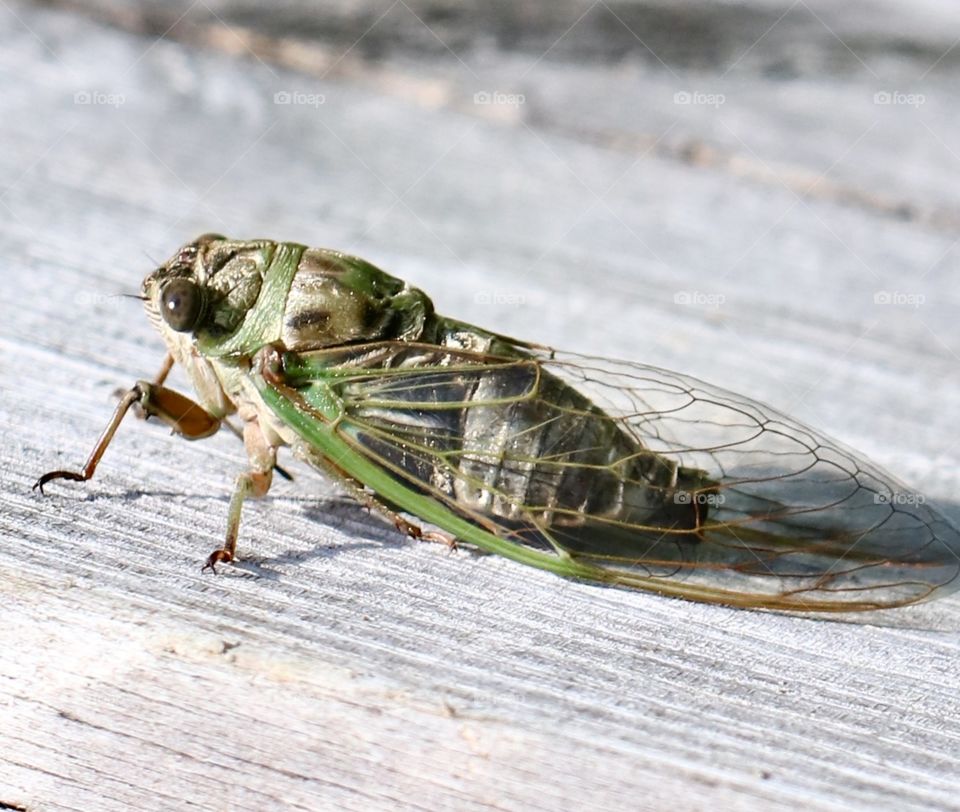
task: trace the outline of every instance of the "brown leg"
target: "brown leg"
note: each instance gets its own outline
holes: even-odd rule
[[[146,415],[159,418],[177,433],[189,439],[200,439],[210,436],[217,431],[220,425],[220,419],[208,413],[198,404],[175,391],[153,383],[140,381],[122,396],[107,426],[100,436],[94,448],[81,471],[57,470],[46,473],[34,483],[33,488],[43,493],[44,485],[55,479],[65,479],[73,481],[86,481],[92,478],[99,463],[125,415],[134,404],[138,404]],[[166,363],[157,380],[163,380],[170,369]]]
[[[423,531],[421,527],[410,522],[391,509],[362,487],[362,485],[328,460],[323,460],[323,466],[331,477],[343,485],[360,504],[369,510],[378,512],[393,524],[398,531],[411,538],[423,541],[443,543],[452,551],[457,549],[455,537],[435,531]]]
[[[175,362],[175,361],[172,355],[168,353],[165,357],[160,370],[152,383],[156,386],[163,386],[163,385],[171,370]]]
[[[44,492],[44,485],[55,479],[65,479],[73,481],[86,481],[92,478],[99,462],[113,438],[123,418],[131,406],[140,400],[141,392],[137,384],[125,394],[117,406],[109,423],[100,436],[93,450],[87,459],[81,471],[57,470],[48,472],[41,476],[33,485],[31,489],[39,489],[42,495]]]

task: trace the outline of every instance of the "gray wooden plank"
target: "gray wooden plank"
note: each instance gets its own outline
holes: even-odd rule
[[[399,26],[396,52],[380,63],[369,52],[323,79],[284,60],[222,53],[232,28],[204,44],[124,33],[68,12],[13,5],[0,8],[0,230],[6,291],[0,303],[0,588],[5,593],[0,626],[0,800],[40,809],[213,808],[661,808],[665,806],[958,808],[957,599],[891,614],[877,625],[844,624],[721,609],[571,583],[500,560],[406,542],[304,468],[244,514],[243,563],[212,579],[198,565],[221,536],[232,475],[243,466],[241,447],[226,434],[200,444],[179,443],[149,424],[124,426],[94,482],[40,497],[28,488],[43,469],[80,463],[109,414],[112,390],[153,373],[163,351],[135,303],[112,294],[135,291],[143,274],[184,240],[204,231],[293,238],[359,253],[430,291],[441,311],[535,340],[678,368],[770,402],[861,448],[960,516],[956,308],[949,156],[920,151],[917,170],[896,165],[917,134],[917,120],[901,116],[875,128],[881,141],[849,152],[827,176],[863,194],[853,202],[738,170],[736,161],[694,161],[675,148],[642,152],[670,125],[670,106],[652,105],[649,120],[613,102],[623,66],[592,66],[573,49],[541,61],[519,85],[506,81],[536,44],[491,51],[477,76],[438,84],[453,59],[441,49],[414,59]],[[739,143],[706,114],[676,123],[755,168],[775,159],[816,174],[831,166],[869,120],[853,114],[867,81],[857,75],[835,87],[822,74],[789,100],[831,139],[798,142],[771,86],[741,98],[742,114],[770,125]],[[471,104],[474,88],[512,92],[517,86],[541,107],[518,115]],[[877,190],[899,200],[931,199],[934,216],[897,218],[867,200]],[[908,29],[913,38],[938,48],[950,30],[930,3],[933,23]],[[323,104],[273,104],[277,92],[323,94]],[[920,306],[875,303],[880,291],[924,296]],[[627,69],[654,99],[670,82]],[[683,306],[683,294],[723,297],[716,305]],[[607,123],[635,141],[598,138]]]
[[[906,4],[877,0],[852,2],[757,0],[732,5],[697,2],[656,3],[636,0],[488,3],[477,0],[340,0],[325,4],[321,14],[311,2],[283,0],[264,12],[260,3],[233,0],[145,2],[141,0],[94,0],[75,5],[111,24],[151,36],[163,35],[285,64],[322,77],[341,75],[383,86],[422,104],[451,106],[474,114],[564,133],[635,153],[650,150],[696,164],[717,165],[760,183],[787,184],[802,196],[814,195],[956,230],[959,217],[950,177],[937,169],[960,156],[960,143],[952,125],[960,47],[960,22],[951,4],[930,0]],[[475,106],[472,97],[476,91],[523,95],[525,103]]]

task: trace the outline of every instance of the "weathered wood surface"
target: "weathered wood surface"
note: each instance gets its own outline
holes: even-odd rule
[[[46,499],[29,490],[39,472],[81,463],[112,409],[112,391],[154,373],[163,351],[136,303],[112,294],[136,291],[144,272],[200,231],[294,239],[356,252],[430,291],[441,311],[539,341],[678,368],[774,404],[861,449],[960,517],[960,341],[957,263],[960,22],[948,4],[849,4],[761,2],[727,6],[561,3],[331,3],[324,14],[292,1],[265,18],[252,4],[96,2],[53,9],[0,2],[0,427],[0,802],[36,810],[191,809],[960,808],[960,601],[954,598],[856,625],[730,610],[571,583],[504,561],[405,541],[304,468],[244,514],[243,563],[213,578],[198,566],[221,536],[232,477],[243,465],[242,448],[229,434],[191,445],[134,420],[122,428],[94,483],[53,485]],[[524,95],[523,104],[474,104],[476,92]]]

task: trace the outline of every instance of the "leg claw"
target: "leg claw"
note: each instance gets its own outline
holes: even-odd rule
[[[424,536],[421,528],[397,516],[394,523],[398,531],[411,538],[419,540]]]
[[[412,538],[419,541],[436,542],[446,545],[451,552],[456,551],[458,548],[455,537],[443,533],[432,531],[424,531],[418,526],[408,522],[401,518],[395,519],[395,525],[399,531]]]
[[[228,551],[224,549],[217,549],[210,554],[200,572],[205,572],[208,568],[216,575],[216,570],[215,565],[219,563],[228,563],[233,561],[233,555]]]
[[[421,540],[442,543],[448,547],[449,552],[454,552],[458,550],[458,545],[455,537],[442,533],[431,531],[427,531],[421,535]]]

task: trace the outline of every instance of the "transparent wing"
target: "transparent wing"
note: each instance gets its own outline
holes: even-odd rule
[[[960,533],[918,494],[849,449],[766,406],[686,376],[654,367],[509,344],[503,339],[494,354],[416,344],[383,343],[285,355],[286,377],[302,408],[321,407],[333,392],[340,406],[335,428],[342,442],[375,463],[403,487],[442,502],[453,513],[502,540],[571,563],[570,574],[696,599],[746,606],[818,611],[866,610],[909,604],[951,591],[960,585]]]

